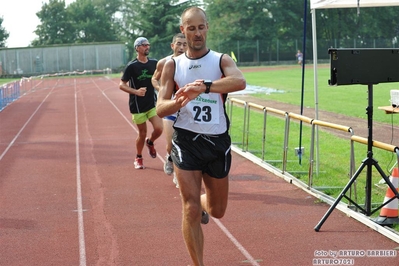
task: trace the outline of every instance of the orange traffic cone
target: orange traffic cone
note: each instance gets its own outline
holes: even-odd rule
[[[377,223],[384,226],[387,225],[391,225],[399,223],[398,204],[398,199],[399,198],[395,197],[395,193],[388,187],[384,200],[384,205],[387,201],[391,200],[389,203],[383,206],[380,212],[380,216],[374,220]],[[392,172],[390,179],[391,182],[398,192],[399,175],[398,170],[398,169],[399,168],[395,167]],[[392,200],[391,201],[392,198],[396,198]]]

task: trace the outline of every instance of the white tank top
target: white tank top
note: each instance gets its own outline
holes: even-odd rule
[[[166,55],[165,60],[166,58],[165,63],[168,61],[173,58],[173,53],[172,55],[167,56]],[[177,115],[177,113],[174,113],[168,116],[169,117],[176,117]],[[174,92],[172,95],[172,100],[174,96]]]
[[[225,107],[224,103],[228,94],[212,93],[212,92],[208,94],[202,93],[197,98],[192,100],[184,107],[179,110],[174,126],[180,128],[201,134],[214,135],[225,133],[228,129],[228,119],[225,112]],[[221,60],[222,54],[211,50],[202,57],[197,59],[190,59],[184,54],[172,59],[175,60],[175,70],[174,79],[179,89],[188,83],[193,82],[198,79],[216,81],[224,76],[221,69]]]

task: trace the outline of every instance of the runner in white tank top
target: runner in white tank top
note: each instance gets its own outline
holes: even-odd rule
[[[230,56],[210,51],[206,45],[206,38],[209,25],[205,13],[200,7],[190,7],[184,11],[181,17],[180,30],[185,34],[188,46],[187,53],[165,63],[161,79],[161,87],[157,104],[157,113],[161,118],[178,111],[178,115],[174,127],[172,157],[175,167],[175,171],[180,187],[180,194],[183,212],[182,219],[182,230],[186,246],[194,265],[204,265],[204,236],[201,225],[209,222],[209,215],[215,218],[223,217],[227,208],[229,180],[228,175],[231,163],[231,141],[227,131],[229,124],[224,108],[224,102],[228,93],[245,89],[246,84],[245,79]],[[178,90],[175,94],[175,99],[170,99],[177,84]],[[204,184],[205,194],[201,191]]]

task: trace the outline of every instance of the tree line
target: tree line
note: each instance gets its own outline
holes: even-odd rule
[[[34,32],[38,37],[30,42],[33,47],[53,45],[101,42],[122,42],[126,44],[130,57],[134,56],[133,42],[139,36],[146,36],[152,44],[152,57],[160,58],[170,53],[169,44],[173,35],[179,31],[179,23],[180,15],[185,8],[194,5],[200,5],[206,10],[211,29],[208,34],[208,43],[211,48],[216,49],[219,43],[257,40],[272,43],[276,40],[287,42],[303,39],[304,21],[307,21],[305,31],[307,40],[312,39],[310,4],[307,0],[307,9],[304,13],[304,1],[292,0],[277,1],[273,0],[190,0],[184,1],[170,0],[77,0],[66,7],[65,0],[51,0],[47,3],[43,3],[41,10],[36,13],[40,23]],[[326,9],[319,9],[316,13],[317,35],[318,39],[348,41],[353,40],[357,43],[365,43],[372,39],[382,39],[396,44],[399,34],[399,22],[397,18],[399,7],[378,7],[374,8],[361,8],[359,14],[356,8]],[[4,47],[9,34],[2,24],[4,18],[0,17],[0,47]]]

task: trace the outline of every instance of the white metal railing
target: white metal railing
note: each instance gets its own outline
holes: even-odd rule
[[[267,132],[267,117],[271,114],[275,116],[280,117],[284,120],[284,139],[282,147],[282,160],[278,161],[282,163],[281,172],[283,175],[287,170],[290,127],[291,120],[301,121],[307,124],[311,127],[310,146],[309,162],[308,180],[307,184],[309,189],[313,187],[314,169],[316,163],[316,175],[319,174],[318,162],[314,159],[315,133],[317,127],[322,127],[349,133],[348,137],[350,141],[349,176],[353,176],[355,169],[355,161],[354,142],[356,142],[367,145],[367,139],[354,135],[354,131],[351,127],[314,119],[302,115],[273,108],[245,101],[232,97],[228,97],[227,102],[229,109],[230,120],[233,120],[233,106],[236,105],[243,108],[244,112],[242,122],[242,127],[241,148],[243,152],[249,152],[249,142],[251,114],[253,110],[263,113],[263,121],[261,137],[262,141],[261,160],[266,163],[271,161],[265,158]],[[396,153],[399,161],[399,148],[393,145],[377,141],[373,141],[373,146],[390,152]],[[356,197],[356,186],[354,186],[355,192]]]

